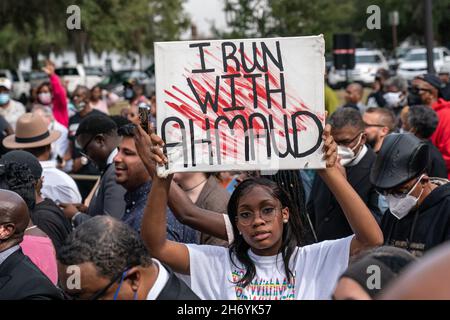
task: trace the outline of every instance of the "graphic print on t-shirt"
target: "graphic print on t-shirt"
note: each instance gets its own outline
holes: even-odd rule
[[[235,292],[237,300],[295,300],[295,272],[289,281],[287,277],[279,278],[275,276],[270,278],[261,278],[256,275],[251,282],[245,288],[237,283],[245,274],[245,270],[241,269],[235,269],[232,273],[232,279],[235,284]],[[282,275],[278,273],[277,275]]]

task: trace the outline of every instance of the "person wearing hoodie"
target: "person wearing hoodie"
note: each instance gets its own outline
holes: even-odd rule
[[[370,181],[376,188],[378,192],[386,197],[389,208],[382,218],[381,225],[386,245],[390,245],[405,249],[409,251],[416,256],[422,256],[425,252],[450,239],[450,187],[447,179],[430,177],[427,173],[427,169],[429,153],[429,146],[411,133],[400,134],[394,133],[386,137],[373,166],[370,176]]]
[[[437,113],[439,120],[438,126],[437,127],[431,138],[432,143],[439,149],[445,161],[447,169],[448,178],[450,178],[450,102],[441,98],[440,90],[442,86],[440,79],[436,75],[430,74],[425,74],[415,78],[412,83],[413,92],[418,93],[421,100],[422,104],[427,105],[433,109]]]

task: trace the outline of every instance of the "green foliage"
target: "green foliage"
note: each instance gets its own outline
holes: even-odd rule
[[[324,34],[328,50],[330,50],[333,34],[352,32],[356,35],[357,45],[372,45],[382,48],[392,49],[392,28],[389,24],[389,12],[397,10],[399,14],[398,38],[400,42],[408,37],[423,43],[424,22],[423,18],[424,8],[423,0],[413,0],[409,1],[401,0],[307,0],[225,0],[224,8],[230,30],[224,33],[214,29],[216,37],[231,38],[261,37],[274,36],[297,36],[319,34]],[[433,0],[433,18],[435,38],[436,42],[448,46],[450,42],[450,0]],[[366,11],[369,5],[378,5],[381,10],[381,30],[369,30],[366,26],[366,22],[369,15]]]
[[[1,0],[0,5],[0,40],[2,44],[0,48],[0,65],[7,67],[15,67],[23,57],[32,57],[34,69],[38,67],[37,55],[42,54],[47,55],[51,52],[60,52],[66,49],[73,49],[77,54],[77,59],[80,63],[86,50],[91,49],[95,52],[100,53],[104,51],[116,51],[123,54],[136,53],[140,55],[151,53],[153,49],[153,42],[164,40],[177,40],[183,30],[187,28],[189,24],[187,17],[181,8],[184,0],[36,0]],[[67,30],[66,21],[69,16],[66,12],[68,6],[72,4],[79,5],[81,13],[81,30]]]

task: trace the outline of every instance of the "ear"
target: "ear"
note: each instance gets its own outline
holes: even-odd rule
[[[382,137],[383,137],[389,134],[389,129],[386,127],[382,127],[381,131],[382,133]]]
[[[282,217],[283,223],[287,223],[287,222],[289,219],[290,214],[289,209],[290,208],[286,207],[282,209],[281,214],[282,212]]]
[[[136,292],[138,289],[140,284],[141,276],[141,272],[138,267],[131,267],[133,268],[129,269],[124,280],[129,282],[130,286],[132,289],[132,291]]]
[[[98,134],[94,139],[99,145],[103,146],[105,143],[105,136],[102,134]]]
[[[14,234],[15,230],[16,229],[14,224],[10,223],[8,223],[0,225],[0,240],[6,240],[8,239]]]
[[[362,133],[361,142],[361,146],[362,146],[366,143],[367,139],[367,133],[365,132]]]

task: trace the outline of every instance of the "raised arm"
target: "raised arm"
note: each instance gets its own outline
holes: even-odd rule
[[[167,240],[167,227],[166,208],[168,201],[168,197],[172,176],[165,179],[158,178],[155,174],[153,181],[152,186],[144,212],[141,229],[141,236],[151,255],[169,266],[176,272],[186,274],[190,274],[190,264],[188,248],[185,244],[178,243],[173,241]],[[158,158],[155,153],[151,152],[150,148],[159,148],[156,146],[153,147],[149,136],[138,126],[136,129],[135,140],[137,151],[147,170],[151,174],[154,169],[153,160],[163,161],[165,158]]]
[[[53,113],[55,120],[57,121],[66,127],[68,127],[68,120],[69,122],[67,103],[67,98],[66,91],[62,85],[59,77],[55,72],[55,66],[51,61],[47,61],[46,66],[42,70],[46,72],[49,77],[50,82],[52,89],[52,93],[53,97],[52,101]]]
[[[351,243],[350,255],[353,255],[364,249],[371,247],[378,246],[383,244],[383,234],[378,224],[369,209],[339,170],[335,165],[336,161],[336,145],[331,134],[331,126],[327,125],[324,131],[325,146],[324,151],[327,157],[327,169],[318,170],[319,175],[327,185],[334,195],[342,209],[355,235]]]
[[[186,194],[176,183],[172,182],[169,194],[169,206],[172,211],[180,222],[189,226],[199,231],[224,240],[228,240],[227,232],[224,219],[228,218],[226,215],[216,212],[200,208],[193,203]]]

